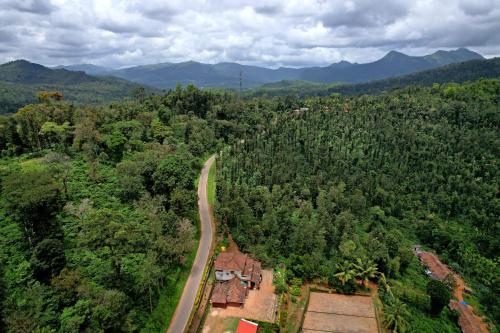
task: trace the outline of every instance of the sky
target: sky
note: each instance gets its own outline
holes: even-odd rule
[[[164,62],[179,62],[191,60],[208,63],[232,61],[245,64],[276,68],[282,66],[298,67],[327,65],[342,60],[364,63],[376,60],[392,49],[411,55],[425,55],[440,49],[447,50],[465,46],[488,57],[500,56],[500,0],[273,0],[181,0],[0,0],[0,63],[18,59],[24,59],[46,65],[62,65],[88,63],[116,68]]]

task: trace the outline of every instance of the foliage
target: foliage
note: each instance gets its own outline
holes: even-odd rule
[[[445,306],[447,306],[451,298],[451,294],[446,285],[442,282],[438,280],[430,280],[427,286],[427,292],[430,297],[430,309],[433,314],[439,314]]]
[[[236,144],[223,150],[219,159],[216,214],[242,249],[251,252],[269,264],[286,263],[288,278],[298,277],[308,280],[325,277],[336,289],[349,293],[356,289],[355,278],[372,279],[374,266],[363,274],[365,263],[372,262],[376,269],[390,279],[400,279],[412,264],[413,256],[410,250],[412,244],[423,243],[433,248],[458,267],[460,272],[479,290],[488,314],[493,315],[496,308],[486,290],[494,291],[499,269],[496,257],[499,249],[497,214],[499,125],[499,103],[500,83],[496,80],[481,80],[467,84],[405,89],[378,96],[345,97],[333,95],[328,97],[297,100],[290,98],[277,98],[274,113],[258,132],[245,136]],[[411,312],[424,315],[425,306],[411,304]],[[299,107],[308,107],[307,111],[293,112]],[[447,322],[449,318],[445,315],[440,320]],[[358,274],[352,265],[360,266]]]
[[[302,81],[284,81],[267,84],[250,90],[245,94],[248,96],[294,96],[298,97],[311,96],[326,96],[332,94],[359,95],[362,94],[377,94],[399,88],[415,86],[423,86],[432,87],[439,90],[439,85],[451,82],[460,83],[476,80],[483,78],[500,78],[500,57],[486,60],[473,60],[454,64],[409,74],[372,81],[364,83],[350,84],[325,84]]]
[[[202,92],[192,86],[188,95],[184,89],[162,96],[140,96],[142,100],[132,101],[128,100],[103,107],[77,107],[62,101],[54,93],[40,93],[40,103],[23,106],[15,115],[0,119],[0,181],[1,185],[0,218],[0,320],[4,332],[131,332],[164,330],[170,319],[190,270],[196,245],[197,225],[197,207],[195,182],[203,157],[211,153],[218,141],[213,131],[219,118],[215,113],[209,121],[184,112],[181,105],[197,108],[204,104],[206,113],[221,102],[228,103],[223,96]],[[227,120],[244,118],[239,115],[225,115],[225,111],[219,111],[219,115]],[[165,136],[158,137],[158,124],[164,127]],[[175,110],[166,118],[164,110]],[[239,132],[239,124],[232,127]],[[195,96],[194,100],[184,100]]]
[[[385,326],[395,333],[402,333],[406,332],[408,328],[408,324],[406,318],[410,315],[406,305],[397,299],[393,299],[388,305],[384,307],[384,317],[383,321]]]
[[[87,75],[82,72],[74,72],[63,69],[51,69],[22,60],[12,62],[0,65],[0,114],[13,113],[27,103],[34,103],[38,100],[43,101],[49,95],[58,100],[64,99],[79,105],[94,105],[119,100],[125,97],[132,97],[134,90],[141,86],[122,79],[111,77],[98,77]],[[147,88],[146,93],[156,92],[151,88]]]

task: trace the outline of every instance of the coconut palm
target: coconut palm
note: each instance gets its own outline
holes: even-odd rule
[[[387,282],[385,275],[382,271],[378,273],[379,277],[379,285],[382,291],[386,292],[391,298],[394,297],[390,287],[388,283]]]
[[[402,302],[398,299],[394,298],[390,303],[384,306],[384,323],[386,327],[395,333],[402,333],[407,331],[408,323],[405,318],[409,316],[409,312],[405,303]]]
[[[356,275],[356,277],[362,280],[363,282],[364,287],[367,288],[369,279],[375,278],[378,272],[377,269],[377,265],[371,260],[362,261],[359,257],[356,262],[357,263],[352,264],[353,269],[354,268]]]

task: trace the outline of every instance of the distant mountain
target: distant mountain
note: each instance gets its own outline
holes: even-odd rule
[[[134,90],[140,86],[139,84],[130,82],[120,78],[112,77],[97,77],[88,75],[84,72],[78,71],[77,72],[64,69],[51,69],[38,64],[33,63],[23,60],[18,60],[0,65],[0,113],[10,113],[15,111],[26,104],[36,102],[36,93],[43,90],[52,91],[58,91],[62,93],[65,99],[80,104],[96,104],[121,99],[126,96],[131,96]],[[151,88],[147,88],[148,92],[154,90]]]
[[[429,69],[449,64],[454,63],[477,59],[484,59],[481,55],[466,49],[458,49],[453,51],[438,51],[430,55],[422,56],[409,56],[399,52],[393,51],[390,52],[382,58],[374,62],[362,64],[352,64],[341,67],[333,65],[328,67],[311,69],[305,69],[301,76],[301,80],[325,83],[335,82],[356,83],[365,82],[382,79],[395,76],[399,76]]]
[[[448,64],[476,59],[484,59],[481,55],[467,49],[463,48],[451,51],[438,51],[432,54],[424,56],[409,56],[399,52],[392,51],[379,60],[369,63],[360,64],[343,61],[324,67],[286,68],[271,69],[228,62],[212,65],[192,61],[180,63],[164,63],[132,67],[103,73],[162,89],[174,88],[178,84],[185,85],[191,83],[202,88],[209,87],[238,88],[240,83],[240,73],[242,73],[242,83],[244,89],[255,87],[263,84],[288,80],[297,80],[324,83],[340,82],[351,83],[357,83],[403,75],[434,68]],[[89,65],[76,65],[73,69],[82,70],[89,74],[101,74],[103,69],[91,67],[85,68]],[[72,69],[72,66],[66,66],[65,69]]]
[[[108,75],[114,70],[109,68],[108,68],[91,64],[74,64],[76,65],[60,66],[54,67],[54,69],[64,69],[72,71],[80,71],[84,72],[89,75]]]
[[[360,94],[377,94],[386,91],[409,86],[430,86],[435,83],[461,83],[481,79],[500,79],[500,58],[482,60],[473,60],[444,66],[402,76],[388,78],[365,83],[351,84],[322,84],[303,81],[283,81],[266,84],[250,90],[246,92],[247,96],[295,96],[299,97],[328,95],[334,93],[339,93],[351,95]]]
[[[0,81],[19,84],[79,84],[81,83],[96,82],[100,80],[96,77],[90,76],[82,72],[78,72],[61,69],[51,69],[38,64],[32,63],[25,60],[17,60],[0,65]]]

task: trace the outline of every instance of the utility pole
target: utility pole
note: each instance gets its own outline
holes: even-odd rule
[[[242,87],[243,75],[243,71],[240,70],[239,75],[239,99],[241,99],[242,93]]]

